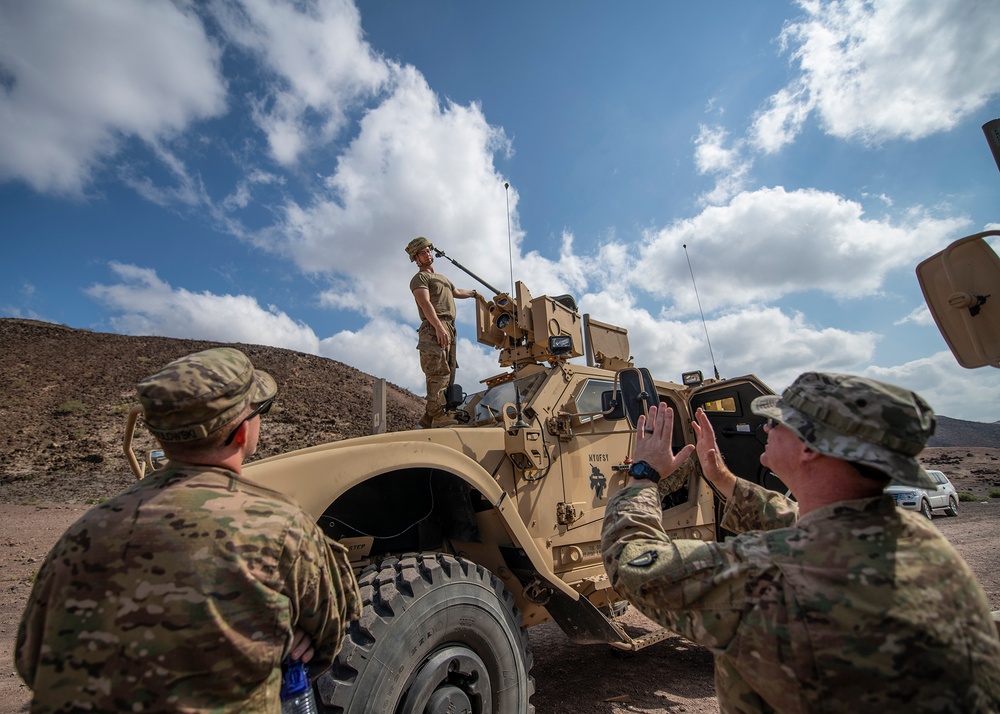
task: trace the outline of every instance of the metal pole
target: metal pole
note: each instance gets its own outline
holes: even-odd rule
[[[386,393],[387,381],[383,378],[376,378],[373,387],[373,413],[372,434],[382,434],[386,432]]]

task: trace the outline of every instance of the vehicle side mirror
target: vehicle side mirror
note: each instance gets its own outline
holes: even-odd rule
[[[960,365],[969,369],[984,366],[1000,367],[1000,259],[984,240],[985,236],[1000,236],[1000,230],[989,230],[960,239],[919,264],[916,269],[916,274],[929,309],[943,337]]]
[[[646,415],[650,407],[659,405],[659,397],[649,370],[645,368],[629,368],[618,371],[617,380],[620,389],[619,400],[629,423],[634,429],[640,415]]]

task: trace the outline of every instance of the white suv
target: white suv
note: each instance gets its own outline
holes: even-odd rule
[[[949,480],[940,470],[926,470],[935,484],[935,488],[924,488],[900,484],[894,480],[884,491],[893,496],[898,507],[919,511],[928,519],[932,518],[933,512],[943,512],[949,516],[958,516],[958,494]]]

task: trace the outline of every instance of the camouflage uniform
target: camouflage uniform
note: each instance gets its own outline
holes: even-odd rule
[[[346,622],[359,616],[361,599],[343,546],[326,540],[320,528],[292,500],[224,468],[175,462],[87,513],[62,535],[41,567],[18,631],[15,666],[34,693],[31,711],[277,712],[279,708],[280,664],[290,648],[295,628],[309,634],[316,651],[309,668],[315,675],[330,665],[342,642]],[[174,363],[139,385],[149,427],[162,438],[190,436],[229,424],[249,403],[273,397],[273,380],[234,350],[210,350]],[[169,385],[215,379],[206,370],[223,375],[186,402]]]
[[[605,563],[614,588],[651,618],[714,652],[720,710],[727,713],[776,712],[1000,712],[1000,647],[985,595],[964,560],[924,517],[896,508],[890,496],[840,502],[815,509],[799,519],[794,501],[740,479],[720,524],[739,535],[723,543],[670,539],[663,531],[657,489],[631,485],[609,501],[601,542]],[[865,450],[857,440],[834,439],[827,426],[813,418],[816,449]],[[753,402],[755,413],[793,417],[785,397],[795,398],[793,393]],[[907,480],[919,480],[919,465],[900,466]],[[859,456],[862,463],[892,458],[873,452]]]
[[[418,343],[416,348],[420,353],[420,363],[426,379],[427,393],[425,415],[420,424],[430,426],[434,421],[443,418],[445,413],[445,390],[451,382],[454,369],[457,369],[456,332],[455,324],[456,310],[453,293],[455,286],[446,276],[421,270],[410,281],[410,292],[420,288],[428,288],[431,303],[445,328],[451,334],[450,347],[446,353],[438,343],[433,325],[421,314],[421,321],[418,331]]]

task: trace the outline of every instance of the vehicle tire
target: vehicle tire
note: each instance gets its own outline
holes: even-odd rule
[[[932,520],[932,510],[929,503],[926,499],[922,499],[920,506],[920,511],[928,520]]]
[[[952,517],[956,517],[958,514],[958,502],[954,496],[949,496],[949,503],[948,507],[945,512],[947,516]]]
[[[349,624],[342,649],[332,667],[316,681],[320,700],[327,710],[341,714],[424,714],[467,711],[476,714],[534,714],[529,700],[534,691],[534,681],[529,672],[533,662],[528,639],[512,596],[492,573],[472,561],[439,553],[424,553],[386,559],[362,573],[359,582],[364,607],[361,619]]]

